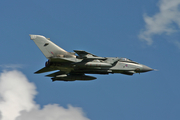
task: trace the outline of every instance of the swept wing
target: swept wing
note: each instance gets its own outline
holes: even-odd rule
[[[87,60],[87,59],[91,60],[96,59],[100,59],[98,60],[103,59],[107,59],[104,57],[99,57],[91,53],[81,50],[74,50],[74,52],[78,54],[78,58]]]

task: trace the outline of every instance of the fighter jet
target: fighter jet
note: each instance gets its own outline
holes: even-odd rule
[[[84,81],[97,79],[95,77],[84,74],[100,74],[119,73],[127,75],[132,75],[136,73],[142,73],[154,70],[146,65],[140,64],[127,58],[109,57],[100,57],[85,51],[81,50],[74,50],[74,52],[68,52],[61,48],[51,41],[50,42],[50,38],[47,38],[41,35],[30,35],[31,41],[32,39],[39,48],[44,55],[48,60],[49,61],[45,62],[45,67],[35,72],[35,74],[36,74],[53,71],[58,71],[45,76],[50,77],[51,77],[52,81],[67,81],[84,80]]]

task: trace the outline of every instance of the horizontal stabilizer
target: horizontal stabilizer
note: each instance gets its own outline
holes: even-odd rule
[[[37,74],[41,73],[48,72],[56,70],[59,70],[54,67],[45,67],[35,72]]]

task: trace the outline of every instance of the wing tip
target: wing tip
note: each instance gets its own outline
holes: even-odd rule
[[[36,35],[30,34],[29,35],[31,40],[34,40],[36,37]]]
[[[42,37],[47,38],[41,35],[39,35],[29,34],[31,40],[34,40],[38,37]],[[47,39],[50,40],[50,38]]]

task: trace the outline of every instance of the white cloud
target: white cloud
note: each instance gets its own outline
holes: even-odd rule
[[[1,73],[0,80],[0,110],[2,118],[2,120],[14,120],[15,118],[16,117],[20,115],[19,112],[22,110],[27,110],[27,111],[31,110],[34,106],[35,104],[33,100],[35,93],[36,95],[35,87],[33,83],[29,83],[27,79],[21,72],[17,71],[13,70],[15,71],[8,71],[10,72],[4,71],[5,72]]]
[[[36,94],[37,94],[35,85],[34,84],[29,82],[25,75],[20,72],[21,71],[14,70],[12,71],[4,71],[0,76],[0,120],[61,120],[59,119],[68,120],[89,120],[84,114],[81,108],[77,107],[74,107],[70,105],[69,104],[67,109],[62,107],[57,104],[50,104],[45,106],[41,109],[38,104],[36,104],[34,100],[33,100]]]
[[[81,108],[75,107],[70,106],[72,105],[68,105],[68,108],[66,109],[56,104],[52,104],[54,105],[48,105],[44,106],[44,108],[42,109],[36,108],[30,111],[31,112],[23,111],[21,113],[22,115],[16,118],[18,119],[15,120],[89,120],[89,119],[84,117]]]
[[[151,45],[153,42],[152,38],[154,34],[155,35],[158,35],[163,34],[163,33],[168,35],[178,31],[178,30],[180,27],[180,0],[160,0],[159,4],[159,8],[160,12],[155,14],[154,16],[150,17],[149,16],[145,14],[144,16],[144,20],[146,24],[145,27],[145,29],[141,30],[140,35],[139,33],[139,38],[147,42],[147,44]]]

